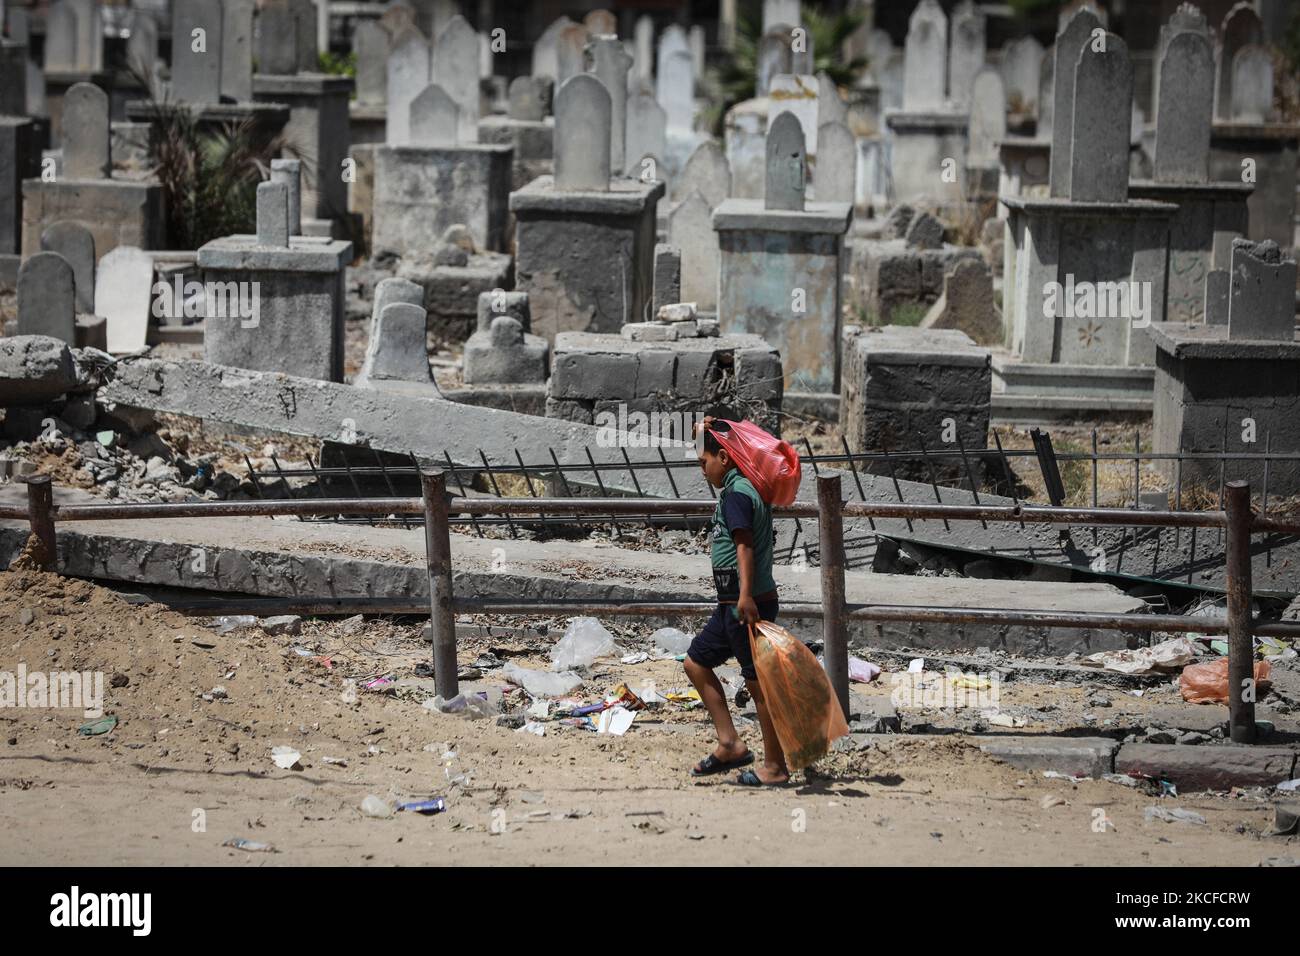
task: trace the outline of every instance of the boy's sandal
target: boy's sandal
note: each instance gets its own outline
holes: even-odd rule
[[[735,781],[736,785],[751,787],[783,787],[789,785],[789,780],[769,784],[761,780],[753,770],[745,770],[739,775]]]
[[[714,754],[710,754],[696,766],[692,768],[690,772],[692,776],[707,776],[746,766],[753,763],[754,757],[753,752],[749,752],[733,761],[722,761]]]

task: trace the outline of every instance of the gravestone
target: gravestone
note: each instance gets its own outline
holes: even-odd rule
[[[79,69],[78,54],[78,34],[77,17],[68,0],[56,0],[47,8],[46,21],[46,32],[44,52],[44,68],[47,73],[74,72]]]
[[[19,268],[17,286],[18,335],[47,335],[75,346],[76,337],[76,305],[75,282],[72,266],[57,252],[40,252],[24,260]]]
[[[668,241],[679,250],[681,255],[681,301],[695,302],[700,311],[715,311],[717,307],[719,252],[717,238],[711,223],[712,205],[697,192],[692,192],[669,213]]]
[[[375,21],[366,20],[358,23],[354,36],[353,43],[356,59],[357,102],[364,105],[377,106],[385,104],[387,95],[387,60],[390,50],[390,37],[387,31]]]
[[[1051,166],[1049,171],[1051,196],[1064,198],[1071,195],[1071,157],[1074,126],[1073,118],[1076,68],[1082,51],[1091,39],[1093,30],[1101,27],[1100,20],[1090,8],[1083,7],[1074,11],[1063,30],[1058,34],[1055,46],[1054,63]],[[1126,144],[1123,152],[1124,162],[1127,168],[1128,148]],[[1131,79],[1131,65],[1127,72]]]
[[[766,168],[764,205],[766,209],[799,211],[804,209],[806,184],[805,139],[799,120],[790,112],[781,112],[769,126],[766,147]]]
[[[762,11],[762,30],[766,32],[777,25],[796,27],[801,25],[801,7],[800,0],[764,0]]]
[[[88,229],[76,222],[70,221],[61,221],[52,224],[41,232],[41,251],[58,253],[73,269],[76,307],[78,313],[93,314],[95,301],[95,281],[96,259],[94,240]]]
[[[585,71],[585,50],[590,35],[585,26],[578,24],[570,24],[562,29],[557,37],[556,48],[557,69],[556,86],[561,86],[570,78]]]
[[[1273,112],[1273,62],[1269,50],[1261,45],[1245,45],[1236,53],[1232,66],[1231,117],[1234,122],[1262,124],[1268,122]]]
[[[387,62],[387,113],[386,142],[391,145],[402,145],[410,142],[410,111],[413,100],[425,90],[430,80],[431,50],[423,35],[413,29],[407,29],[393,38],[393,50]]]
[[[173,96],[181,102],[199,104],[219,102],[222,89],[222,53],[223,11],[221,5],[202,0],[175,0],[173,16],[173,59],[172,70]]]
[[[610,143],[611,169],[621,171],[626,167],[625,149],[628,126],[627,111],[628,72],[632,65],[632,59],[616,36],[593,34],[588,42],[587,53],[592,63],[592,71],[605,86],[611,100],[611,139]]]
[[[548,77],[520,76],[511,81],[508,92],[508,114],[511,119],[530,122],[542,122],[549,111],[553,83]]]
[[[1036,138],[1051,142],[1053,138],[1055,99],[1055,44],[1045,51],[1041,65],[1038,89],[1038,118],[1036,126]]]
[[[683,301],[681,293],[681,278],[682,270],[680,249],[668,244],[657,244],[654,251],[653,294],[650,313],[651,317],[657,317],[662,307]]]
[[[666,111],[668,135],[689,133],[693,129],[695,108],[694,95],[694,82],[689,52],[680,51],[669,54],[666,59],[660,61],[661,69],[657,77],[656,98]]]
[[[296,10],[292,0],[265,0],[259,10],[256,20],[256,56],[258,73],[270,75],[292,75],[298,72],[299,60],[298,19]]]
[[[1009,106],[1014,113],[1025,115],[1037,115],[1039,108],[1039,88],[1044,56],[1043,46],[1032,36],[1024,36],[1011,41],[1004,46],[1001,68],[1001,73]]]
[[[1232,117],[1232,91],[1233,69],[1238,51],[1249,45],[1261,45],[1264,40],[1261,20],[1250,2],[1239,2],[1228,12],[1221,27],[1217,62],[1216,99],[1216,118],[1226,120]]]
[[[838,88],[835,83],[826,72],[817,73],[818,91],[817,101],[818,111],[816,122],[819,129],[828,123],[839,123],[847,126],[849,122],[848,105],[841,96]]]
[[[667,114],[650,92],[639,92],[630,97],[627,106],[625,153],[625,172],[632,176],[640,176],[643,170],[642,160],[647,157],[653,157],[658,168],[666,154],[666,138]]]
[[[158,57],[158,29],[156,19],[146,11],[137,9],[133,13],[130,35],[127,46],[127,64],[145,76],[149,77],[153,76]]]
[[[975,77],[971,89],[970,105],[969,144],[966,166],[973,168],[996,168],[998,164],[997,144],[1006,136],[1006,100],[1002,78],[999,72],[991,67],[986,67]]]
[[[1227,269],[1213,269],[1206,273],[1203,311],[1206,324],[1227,326],[1228,322],[1231,281],[1231,272]]]
[[[108,351],[112,354],[132,353],[145,348],[151,312],[154,280],[153,258],[146,252],[131,246],[120,246],[105,255],[99,262],[95,290],[94,313],[105,318]]]
[[[706,64],[706,58],[705,35],[703,27],[697,24],[691,27],[688,36],[688,44],[692,60],[692,68],[694,76],[703,76]]]
[[[768,95],[772,79],[778,75],[791,73],[793,69],[791,30],[788,26],[781,26],[764,33],[759,40],[756,57],[756,78],[755,95],[761,98]]]
[[[769,95],[773,101],[768,114],[769,126],[774,113],[789,112],[795,116],[805,134],[805,151],[810,158],[817,154],[816,136],[820,111],[818,83],[815,77],[808,75],[781,75],[773,78]]]
[[[706,140],[691,155],[674,185],[674,197],[685,198],[694,192],[702,196],[711,208],[715,208],[731,194],[731,184],[732,180],[730,166],[721,147],[716,141]]]
[[[1112,122],[1117,103],[1130,103],[1132,99],[1133,70],[1126,46],[1118,36],[1107,33],[1104,52],[1096,51],[1090,43],[1083,48],[1076,71],[1072,124],[1069,196],[1073,201],[1123,202],[1128,196],[1129,159],[1129,132],[1125,125]]]
[[[283,183],[288,191],[288,212],[289,236],[302,235],[301,192],[301,160],[286,158],[276,158],[271,160],[270,169],[270,182]]]
[[[1195,32],[1211,43],[1211,56],[1213,65],[1213,39],[1205,16],[1197,6],[1191,3],[1184,2],[1179,5],[1168,21],[1160,26],[1154,57],[1155,68],[1152,101],[1159,104],[1161,69],[1169,44],[1176,35],[1185,32]],[[1210,82],[1212,91],[1215,83],[1214,68],[1212,65]],[[1211,109],[1213,114],[1213,91],[1211,97]]]
[[[1236,239],[1232,244],[1231,273],[1228,316],[1228,340],[1261,340],[1291,343],[1295,341],[1295,321],[1294,298],[1297,271],[1296,260],[1285,256],[1276,243],[1269,241],[1254,243],[1245,239]]]
[[[458,109],[458,119],[455,134],[456,141],[464,143],[476,143],[478,139],[478,121],[480,112],[478,63],[479,49],[478,35],[465,19],[459,15],[452,18],[434,42],[431,63],[431,80],[446,92]]]
[[[948,21],[936,0],[921,0],[910,17],[904,55],[903,109],[910,112],[936,111],[943,108],[945,101],[945,87],[948,55],[947,46]]]
[[[581,190],[608,191],[610,187],[610,150],[604,147],[610,140],[611,106],[609,93],[599,79],[590,74],[578,74],[562,85],[555,97],[555,188],[562,191]]]
[[[77,70],[84,72],[97,72],[103,69],[103,20],[99,0],[68,0],[76,16]]]
[[[459,106],[443,88],[436,84],[431,84],[412,101],[410,108],[410,145],[441,147],[455,146],[460,113]]]
[[[368,347],[363,367],[354,383],[357,387],[415,389],[440,396],[432,375],[427,352],[427,312],[421,303],[394,301],[381,307],[377,296],[375,311],[370,325]],[[423,288],[413,283],[407,283],[415,286],[423,299]]]
[[[948,77],[950,99],[962,110],[970,106],[975,78],[984,67],[986,19],[976,8],[973,0],[965,0],[954,10],[951,22],[951,44]]]
[[[1207,181],[1213,100],[1214,68],[1213,55],[1208,38],[1196,32],[1188,31],[1177,34],[1169,40],[1158,68],[1160,79],[1156,113],[1156,134],[1154,152],[1154,179],[1158,182],[1202,183]]]
[[[256,199],[256,242],[259,247],[289,248],[290,235],[289,208],[289,190],[286,184],[267,181],[258,185]]]
[[[90,180],[107,179],[111,173],[109,102],[107,94],[101,88],[89,83],[76,83],[65,95],[63,103],[63,134],[64,142],[63,177],[72,180],[86,179]]]
[[[814,196],[818,202],[831,202],[854,203],[856,196],[856,143],[851,131],[842,122],[828,122],[819,128],[817,161],[814,171]]]
[[[311,73],[319,70],[318,53],[319,11],[313,0],[292,0],[296,46],[296,66],[295,73]]]
[[[604,9],[591,10],[584,18],[583,25],[592,36],[607,35],[616,36],[618,31],[617,26],[617,19],[613,13]]]
[[[654,74],[653,66],[654,56],[654,20],[648,15],[643,15],[637,18],[634,28],[634,60],[633,73],[639,88],[643,90],[649,86]]]
[[[551,23],[534,44],[531,68],[531,72],[534,77],[548,77],[558,82],[558,43],[560,32],[574,23],[566,16],[561,16]]]
[[[959,260],[945,273],[943,293],[920,323],[921,328],[956,329],[969,335],[977,345],[1000,345],[1003,340],[1002,320],[995,303],[992,271],[982,259],[964,258]]]
[[[221,94],[237,103],[247,103],[253,100],[252,78],[253,66],[255,5],[254,0],[224,0],[224,13],[222,24],[221,51]]]

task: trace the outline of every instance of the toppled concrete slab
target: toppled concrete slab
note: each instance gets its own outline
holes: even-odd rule
[[[1211,746],[1186,746],[1132,743],[1122,745],[1115,757],[1115,772],[1169,780],[1183,790],[1203,789],[1228,790],[1234,787],[1271,786],[1294,777],[1297,751],[1288,749],[1233,745]]]
[[[43,405],[76,388],[78,384],[77,368],[68,344],[53,337],[41,335],[22,335],[0,338],[0,406],[28,406]]]
[[[423,529],[377,528],[250,517],[237,519],[146,519],[64,523],[57,528],[60,572],[74,576],[252,595],[323,598],[406,597],[428,600]],[[454,533],[452,541],[456,596],[523,599],[648,600],[713,600],[714,591],[706,557],[629,550],[589,540],[574,542],[489,539]],[[1081,612],[1135,613],[1144,605],[1107,584],[1009,581],[992,593],[985,582],[956,578],[928,578],[848,572],[845,592],[850,603],[913,604],[918,606],[1008,607]],[[1123,632],[970,624],[948,626],[891,623],[851,625],[850,642],[875,647],[919,647],[956,650],[986,646],[1032,657],[1126,647],[1130,636]],[[779,566],[774,572],[785,602],[820,601],[820,576],[814,571]],[[26,542],[26,523],[0,520],[0,567],[7,567]],[[792,629],[813,639],[821,634],[819,622],[792,622]],[[0,498],[17,501],[16,492]]]
[[[527,463],[549,461],[552,451],[560,462],[582,462],[589,452],[597,464],[625,464],[623,452],[634,462],[659,462],[659,448],[609,447],[608,436],[592,425],[530,416],[499,409],[374,390],[280,374],[250,371],[200,362],[141,359],[119,363],[114,379],[99,390],[100,401],[361,446],[441,462],[449,455],[457,465],[481,465],[480,451],[492,461],[515,462],[516,451]],[[674,494],[667,474],[659,468],[643,470],[635,477],[644,493],[660,497]],[[697,468],[679,469],[673,477],[683,497],[708,497],[703,477]],[[617,493],[637,493],[637,487],[628,471],[610,470],[600,476],[606,488]],[[669,458],[695,452],[691,448],[663,450]],[[583,485],[582,475],[569,475],[569,484]]]
[[[1116,752],[1120,745],[1110,738],[1007,736],[982,738],[979,743],[980,750],[1019,769],[1033,771],[1054,771],[1074,776],[1099,778],[1104,774],[1112,772]]]

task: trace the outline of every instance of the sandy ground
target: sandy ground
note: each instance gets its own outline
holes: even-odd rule
[[[1201,812],[1207,826],[1142,821],[1151,796],[1105,781],[1072,782],[1014,770],[981,754],[966,735],[880,735],[866,751],[831,754],[787,788],[758,791],[688,776],[688,768],[713,745],[707,715],[673,705],[642,713],[621,739],[552,724],[543,737],[424,710],[433,682],[413,674],[428,652],[415,627],[385,621],[305,622],[301,634],[271,636],[254,627],[221,634],[156,605],[130,605],[116,594],[84,582],[21,571],[0,574],[0,670],[103,670],[107,711],[121,722],[104,737],[78,736],[86,717],[77,710],[0,709],[0,864],[204,865],[512,863],[685,865],[694,863],[903,864],[1255,865],[1270,857],[1300,857],[1296,838],[1265,837],[1273,818],[1270,797],[1260,792],[1190,795],[1159,802]],[[625,680],[635,690],[652,680],[661,694],[686,684],[677,661],[653,660],[628,666],[611,657],[588,669],[582,695],[595,699]],[[463,667],[485,652],[531,667],[546,666],[542,641],[506,631],[460,642]],[[1003,703],[1027,711],[1078,708],[1091,689],[1015,684]],[[436,816],[363,817],[358,806],[370,793],[390,801],[445,796],[448,810]],[[1130,708],[1133,723],[1173,701],[1171,690],[1152,689],[1139,698],[1112,690],[1111,718]],[[359,691],[355,704],[345,702],[345,680],[394,673],[396,692]],[[301,751],[300,769],[279,770],[270,757],[278,744]],[[231,836],[271,844],[275,852],[248,852],[221,846]],[[503,686],[490,670],[468,689]],[[760,748],[756,724],[742,730],[751,747]],[[219,685],[228,696],[203,699]],[[1044,732],[1032,722],[1018,733]]]

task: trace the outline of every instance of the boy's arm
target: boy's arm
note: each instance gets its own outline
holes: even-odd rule
[[[736,548],[738,573],[740,581],[737,605],[737,614],[741,623],[748,625],[756,624],[760,619],[759,613],[753,597],[752,588],[754,579],[755,557],[752,532],[749,528],[737,528],[732,531],[732,538]]]

